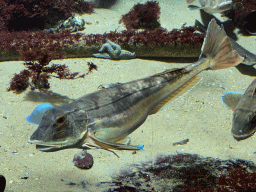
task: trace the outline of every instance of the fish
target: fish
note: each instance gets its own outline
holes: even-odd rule
[[[190,10],[202,9],[206,12],[210,14],[219,13],[221,13],[228,10],[232,8],[232,0],[199,0],[201,7],[200,6],[192,5],[187,5]],[[195,1],[196,0],[187,0],[187,3],[189,4]]]
[[[143,145],[132,145],[127,141],[127,137],[145,122],[148,116],[154,114],[163,107],[165,103],[177,98],[195,86],[201,79],[197,75],[205,70],[209,70],[223,69],[235,66],[244,59],[233,48],[223,29],[213,19],[209,24],[199,60],[196,62],[181,68],[169,69],[145,78],[135,80],[93,92],[86,95],[68,104],[61,106],[57,106],[45,112],[38,127],[27,142],[36,145],[36,149],[45,152],[49,152],[72,148],[77,148],[86,150],[91,149],[101,149],[109,151],[115,154],[114,150],[143,150]]]
[[[234,111],[233,113],[232,126],[231,132],[234,138],[239,141],[242,140],[246,139],[253,135],[256,131],[256,79],[253,80],[253,81],[248,87],[244,93],[234,92],[228,92],[223,95],[225,96],[222,96],[222,100],[225,105],[230,109]]]

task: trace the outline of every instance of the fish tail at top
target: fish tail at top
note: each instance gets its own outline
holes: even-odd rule
[[[235,66],[242,62],[244,58],[239,55],[237,51],[233,49],[230,41],[223,28],[218,25],[215,19],[212,19],[208,26],[206,35],[201,52],[199,59],[205,59],[205,58],[209,60],[209,69],[215,70],[216,69],[223,69]]]

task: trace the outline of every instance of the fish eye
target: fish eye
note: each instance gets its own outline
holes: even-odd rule
[[[58,121],[56,122],[60,124],[63,123],[65,120],[65,116],[63,115],[59,117],[58,117],[56,121]]]

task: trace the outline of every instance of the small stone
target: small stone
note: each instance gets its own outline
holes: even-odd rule
[[[93,165],[93,156],[90,154],[86,152],[88,151],[82,151],[82,152],[75,155],[73,159],[73,164],[77,167],[81,169],[90,169]]]

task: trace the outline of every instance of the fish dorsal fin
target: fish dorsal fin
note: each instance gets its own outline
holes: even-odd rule
[[[226,106],[232,110],[234,111],[238,103],[244,94],[243,93],[233,92],[228,92],[223,95],[225,96],[222,96],[222,100],[225,106]]]
[[[174,101],[175,100],[181,96],[185,93],[192,89],[202,78],[198,76],[197,76],[193,78],[186,83],[173,93],[152,109],[149,113],[149,115],[155,114],[157,112],[167,103],[170,101]]]

